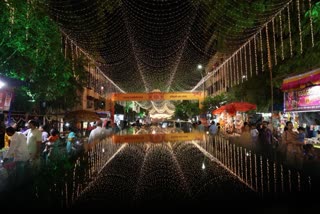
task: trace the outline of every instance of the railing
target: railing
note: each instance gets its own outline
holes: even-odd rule
[[[58,207],[70,207],[74,201],[82,192],[95,178],[103,167],[119,149],[123,145],[112,143],[112,138],[106,138],[98,143],[88,151],[81,154],[73,158],[62,156],[48,165],[44,165],[41,169],[39,174],[34,179],[34,183],[31,184],[34,190],[31,194],[36,204],[38,200],[49,199],[45,201],[47,206]]]
[[[313,191],[316,187],[312,186],[313,181],[310,176],[306,176],[298,170],[288,168],[282,164],[270,160],[259,154],[230,142],[229,140],[221,136],[216,136],[215,138],[207,137],[205,141],[199,141],[199,145],[210,154],[214,157],[232,173],[256,192],[260,193],[262,197],[269,196],[277,196],[281,194],[307,192]],[[87,152],[72,159],[68,158],[57,160],[51,164],[43,166],[38,177],[36,176],[34,182],[29,185],[33,190],[31,195],[36,203],[44,201],[48,207],[71,207],[73,203],[90,184],[96,177],[103,168],[126,144],[117,144],[113,143],[111,138],[106,138],[97,144]]]
[[[214,137],[208,137],[206,141],[199,143],[205,150],[220,161],[223,165],[254,190],[264,196],[274,196],[281,195],[281,193],[306,192],[312,191],[312,181],[310,176],[303,175],[299,170],[286,168],[283,164],[272,161],[262,155],[259,154],[230,142],[223,136],[219,135]]]

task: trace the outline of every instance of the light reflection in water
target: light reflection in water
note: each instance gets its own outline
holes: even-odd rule
[[[218,172],[223,174],[223,179],[218,181],[223,183],[224,181],[229,179],[231,175],[225,169],[228,169],[233,172],[246,183],[250,187],[263,194],[265,189],[264,184],[267,184],[266,192],[270,192],[270,185],[274,185],[274,192],[277,192],[277,181],[280,180],[282,193],[285,191],[284,184],[284,171],[282,165],[280,165],[280,178],[277,178],[277,171],[276,164],[273,162],[273,172],[270,172],[269,160],[264,161],[261,155],[259,158],[259,166],[257,166],[257,156],[249,150],[237,147],[235,144],[231,144],[226,140],[220,141],[217,137],[215,142],[196,140],[192,142],[193,148],[202,155],[202,159],[192,159],[198,157],[193,154],[185,154],[179,150],[185,147],[182,145],[189,145],[191,141],[183,141],[183,143],[166,143],[166,150],[175,167],[175,172],[179,174],[179,180],[184,184],[180,187],[185,191],[187,196],[195,193],[190,186],[192,186],[185,173],[195,174],[191,171],[193,163],[188,161],[189,158],[194,161],[201,160],[197,169],[202,171],[201,176],[208,176],[208,173],[216,173]],[[70,206],[74,200],[78,200],[81,195],[88,190],[88,183],[103,173],[107,168],[113,164],[114,160],[120,158],[123,151],[137,146],[144,151],[149,151],[150,148],[157,147],[154,143],[136,145],[113,143],[110,140],[97,145],[87,154],[88,159],[87,163],[89,167],[85,169],[84,174],[78,174],[84,166],[79,159],[76,160],[72,170],[72,182],[66,182],[62,185],[56,182],[50,189],[54,192],[59,192],[62,197],[66,198],[65,206]],[[217,155],[211,159],[217,158],[221,160],[221,163],[216,162],[217,165],[225,164],[225,168],[211,170],[212,166],[203,160],[203,155],[207,152],[206,156],[213,153]],[[288,179],[289,191],[292,191],[292,177],[297,180],[298,191],[300,191],[302,186],[302,180],[300,174],[297,174],[297,177],[291,175],[291,171],[288,171]],[[308,186],[311,190],[311,178],[308,176]],[[151,164],[144,175],[148,176],[148,170],[152,168]],[[202,151],[197,147],[200,146],[208,151]],[[163,179],[167,182],[172,179],[170,178]],[[205,185],[215,185],[210,182]],[[147,192],[141,189],[145,195]],[[129,147],[123,145],[130,145]],[[260,173],[258,175],[258,169]],[[200,191],[206,191],[204,189]]]

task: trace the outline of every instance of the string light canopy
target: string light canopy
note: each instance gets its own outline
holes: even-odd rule
[[[78,46],[99,62],[99,69],[110,79],[126,92],[149,92],[157,88],[163,91],[189,91],[201,80],[202,76],[197,67],[198,63],[205,66],[218,53],[231,53],[238,48],[260,29],[262,25],[289,1],[279,0],[254,1],[250,0],[218,0],[214,1],[198,0],[97,0],[93,1],[85,0],[45,0],[52,18],[58,23],[64,33]]]

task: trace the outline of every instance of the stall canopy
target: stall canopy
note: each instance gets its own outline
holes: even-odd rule
[[[320,68],[317,69],[303,74],[302,74],[284,79],[283,82],[281,89],[286,92],[287,91],[295,90],[299,90],[307,87],[316,85],[320,84]]]
[[[246,112],[251,110],[255,110],[256,109],[256,105],[251,103],[245,102],[234,102],[224,105],[217,109],[212,112],[214,114],[221,114],[222,112],[226,112],[232,115],[239,111],[240,112]]]

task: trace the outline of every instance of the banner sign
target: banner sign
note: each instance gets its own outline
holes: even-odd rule
[[[170,93],[164,93],[164,99],[167,100],[191,100],[202,99],[203,95],[203,93],[201,92],[170,92],[172,93],[168,92]]]
[[[0,111],[9,111],[12,98],[13,94],[13,92],[8,90],[2,90],[4,91],[0,91]]]
[[[319,110],[320,112],[320,85],[318,86],[314,86],[306,88],[301,90],[295,91],[285,92],[284,95],[284,111],[301,111],[299,112],[308,111],[312,111]]]
[[[180,133],[160,134],[151,134],[131,135],[114,135],[113,134],[112,139],[114,143],[143,143],[147,142],[156,143],[173,142],[199,140],[205,140],[205,135],[206,134],[198,132],[200,133]]]
[[[203,99],[203,93],[201,92],[167,92],[169,93],[161,92],[152,92],[148,93],[117,93],[113,94],[112,99],[114,101],[144,101],[149,100],[153,101],[162,100],[199,100]]]

